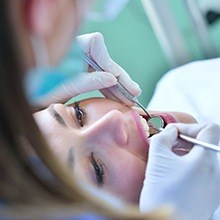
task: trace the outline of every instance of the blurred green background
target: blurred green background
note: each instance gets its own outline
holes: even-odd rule
[[[94,32],[100,32],[103,34],[107,48],[112,58],[127,71],[134,80],[139,84],[142,89],[142,93],[139,99],[146,107],[152,95],[158,80],[168,71],[172,68],[167,59],[155,35],[151,25],[142,5],[140,0],[130,0],[128,3],[118,16],[117,18],[111,21],[106,21],[96,22],[87,20],[84,24],[79,34]],[[205,58],[199,47],[197,38],[196,37],[190,20],[186,10],[185,9],[182,0],[168,0],[167,2],[172,11],[174,18],[180,29],[190,55],[190,60],[206,59]],[[209,32],[218,53],[220,52],[220,22],[218,21],[209,26]],[[78,98],[99,94],[95,92],[87,95],[82,95]]]

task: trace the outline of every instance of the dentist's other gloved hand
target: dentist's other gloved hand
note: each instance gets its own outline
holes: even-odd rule
[[[108,52],[105,44],[104,39],[101,33],[96,32],[96,33],[87,34],[79,36],[77,38],[79,46],[84,53],[95,61],[105,72],[100,72],[100,75],[96,76],[96,72],[89,73],[93,75],[93,81],[89,82],[94,86],[102,92],[104,96],[114,100],[118,100],[128,105],[134,105],[134,103],[129,101],[116,90],[112,87],[117,83],[115,82],[119,82],[134,96],[139,96],[141,92],[139,85],[131,79],[127,72],[120,66],[112,60]],[[114,94],[114,97],[109,91],[111,90]]]
[[[132,80],[126,71],[111,59],[106,48],[102,34],[98,33],[92,33],[83,35],[77,37],[77,41],[80,49],[88,56],[94,60],[104,71],[100,71],[86,72],[80,74],[77,78],[62,85],[63,86],[52,94],[53,98],[57,101],[66,100],[75,96],[82,93],[91,91],[96,90],[100,90],[103,94],[105,96],[111,99],[117,100],[131,106],[135,104],[130,101],[123,96],[115,90],[113,86],[118,82],[119,82],[128,89],[131,94],[135,96],[140,96],[141,90],[138,84]],[[112,92],[116,92],[114,97],[109,91],[110,88]]]
[[[189,153],[183,156],[178,156],[172,152],[172,147],[176,144],[178,132],[198,139],[213,144],[218,144],[220,132],[219,126],[214,124],[206,125],[190,124],[192,125],[180,124],[168,125],[166,129],[152,138],[150,145],[148,164],[146,170],[145,179],[140,198],[140,208],[141,212],[149,211],[164,205],[172,205],[175,211],[173,219],[184,220],[193,220],[197,219],[202,220],[208,220],[220,204],[220,190],[219,186],[220,180],[220,173],[219,164],[216,151],[206,149],[196,144]]]

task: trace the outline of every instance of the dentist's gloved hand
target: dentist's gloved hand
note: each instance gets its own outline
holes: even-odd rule
[[[117,81],[121,83],[133,96],[139,96],[141,92],[139,85],[131,79],[127,72],[120,66],[112,60],[108,52],[105,44],[104,39],[101,33],[96,32],[96,33],[87,34],[83,35],[77,37],[78,43],[81,50],[96,62],[105,72],[101,72],[100,76],[96,77],[94,72],[89,74],[94,75],[94,80],[93,84],[96,85],[96,89],[100,89],[104,96],[109,97],[107,98],[118,100],[128,105],[134,105],[134,103],[128,100],[113,88],[109,88],[110,87],[116,84]],[[109,91],[109,89],[114,92],[114,97]]]
[[[140,200],[140,208],[141,212],[149,211],[164,205],[172,205],[175,212],[174,219],[183,220],[193,220],[197,219],[202,220],[208,220],[220,204],[220,189],[219,185],[220,181],[220,169],[216,151],[206,149],[196,144],[189,153],[183,156],[179,156],[173,153],[171,148],[176,144],[178,132],[213,144],[218,144],[220,132],[219,126],[214,124],[208,125],[203,125],[193,124],[189,125],[183,124],[172,125],[168,125],[164,131],[154,136],[151,141],[150,146],[148,162],[144,183],[141,193]]]
[[[52,98],[53,98],[57,101],[66,100],[75,96],[82,93],[91,91],[96,90],[100,90],[103,94],[105,96],[111,99],[117,100],[122,102],[128,105],[134,105],[134,103],[130,101],[123,96],[115,90],[113,86],[119,81],[129,92],[135,96],[139,96],[141,92],[139,85],[133,81],[125,70],[112,60],[108,53],[107,49],[105,45],[103,36],[99,33],[92,33],[83,35],[77,37],[77,41],[79,46],[81,50],[95,61],[104,71],[97,71],[81,73],[77,78],[70,82],[63,84],[61,88],[60,88],[52,94]],[[110,88],[114,92],[116,92],[114,97],[109,91]]]

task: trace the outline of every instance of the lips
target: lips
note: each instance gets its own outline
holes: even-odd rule
[[[164,120],[165,124],[165,126],[170,123],[176,123],[177,121],[173,115],[166,113],[162,113],[157,115],[159,116]]]
[[[172,115],[167,113],[161,113],[159,114],[153,114],[150,116],[160,116],[164,121],[165,122],[165,126],[170,123],[175,123],[177,122],[176,118]],[[150,118],[146,115],[141,115],[147,122],[149,119]]]
[[[141,115],[147,122],[150,128],[149,131],[149,138],[153,136],[153,135],[158,133],[158,130],[156,129],[155,128],[161,128],[165,128],[167,124],[172,123],[178,122],[177,121],[172,114],[164,113],[159,113],[159,112],[156,114],[151,114],[151,116],[150,117],[146,115]],[[155,127],[154,129],[154,125]],[[153,126],[150,126],[151,125]]]

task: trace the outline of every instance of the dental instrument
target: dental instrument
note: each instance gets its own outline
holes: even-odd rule
[[[179,138],[180,138],[190,143],[196,144],[202,146],[213,150],[218,151],[220,152],[220,146],[219,146],[212,144],[202,141],[199,140],[182,134],[179,134]]]
[[[193,138],[183,134],[179,134],[178,137],[183,140],[189,143],[196,144],[203,147],[213,150],[220,152],[220,146],[219,146],[212,144],[199,140],[195,138]],[[148,126],[152,127],[159,132],[163,131],[165,129],[161,128],[157,128],[151,124]]]
[[[163,131],[164,127],[165,124],[163,119],[159,116],[150,116],[149,114],[144,107],[138,100],[138,99],[131,94],[121,83],[117,82],[117,83],[114,87],[123,95],[131,101],[135,102],[146,114],[149,118],[147,121],[150,127],[154,129],[159,132]],[[215,150],[220,152],[220,146],[218,146],[204,142],[194,138],[181,134],[179,134],[178,137],[183,140],[187,141],[187,142],[199,145],[210,149]],[[82,51],[81,55],[84,60],[92,67],[97,71],[104,71],[97,63],[90,58],[84,53]],[[151,131],[150,134],[151,135],[155,134],[155,132]]]
[[[116,91],[118,91],[130,101],[135,102],[139,107],[143,109],[143,110],[147,115],[148,116],[150,117],[149,113],[146,110],[143,105],[139,102],[137,98],[132,95],[120,82],[117,82],[117,84],[113,86]],[[84,53],[82,52],[81,54],[83,59],[94,69],[97,71],[106,71],[102,69],[97,63]],[[113,93],[112,92],[111,87],[107,89],[111,92],[112,96],[113,95],[115,94]]]
[[[139,102],[137,98],[132,95],[120,82],[117,82],[117,84],[109,88],[108,89],[108,90],[112,95],[116,97],[115,94],[115,92],[119,91],[120,93],[130,101],[134,102],[135,103],[146,113],[147,117],[148,117],[147,122],[153,125],[157,128],[160,129],[160,128],[164,128],[165,124],[163,119],[159,116],[151,116],[147,111],[143,105]],[[104,71],[98,64],[83,52],[81,50],[81,55],[84,60],[93,68],[97,71]],[[156,133],[152,130],[152,134],[150,131],[150,136]]]
[[[139,102],[137,98],[132,95],[120,82],[116,82],[118,83],[114,86],[112,87],[117,90],[124,96],[129,100],[136,103],[147,115],[149,117],[151,117],[147,111],[146,110],[144,106]],[[92,67],[97,71],[104,71],[97,63],[84,53],[82,51],[81,55],[84,60]],[[110,89],[112,88],[108,88],[110,92],[111,92],[113,96],[114,95],[113,90]]]

